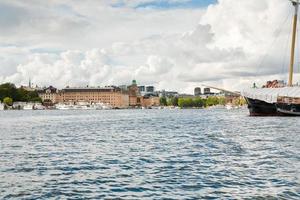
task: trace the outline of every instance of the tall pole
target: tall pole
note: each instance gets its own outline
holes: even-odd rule
[[[294,68],[295,50],[296,34],[297,24],[298,12],[299,4],[299,0],[293,0],[292,3],[295,8],[295,12],[293,22],[293,29],[292,38],[291,53],[290,62],[289,77],[288,86],[292,87],[293,85],[293,76]]]

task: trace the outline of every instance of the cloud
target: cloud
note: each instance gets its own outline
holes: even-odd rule
[[[287,2],[279,0],[270,1],[264,0],[243,1],[227,0],[219,0],[217,4],[211,5],[206,8],[192,9],[188,8],[174,9],[135,9],[137,5],[156,2],[147,0],[121,1],[99,1],[89,0],[84,2],[69,0],[40,1],[30,0],[31,3],[20,1],[4,1],[0,5],[0,10],[8,11],[0,13],[0,24],[7,24],[7,29],[0,33],[0,50],[1,54],[0,67],[0,81],[11,81],[21,85],[27,83],[29,78],[38,85],[53,85],[59,87],[72,86],[123,84],[129,83],[131,79],[137,79],[140,84],[153,84],[161,89],[178,90],[182,92],[192,92],[194,87],[203,83],[224,87],[234,90],[252,86],[253,81],[260,83],[264,82],[273,77],[282,78],[287,69],[288,52],[289,48],[288,40],[291,28],[290,17],[292,6]],[[177,3],[173,1],[168,3]]]

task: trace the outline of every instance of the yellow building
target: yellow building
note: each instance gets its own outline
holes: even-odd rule
[[[126,88],[122,90],[118,87],[111,86],[109,87],[67,87],[61,90],[57,90],[57,89],[51,86],[47,88],[38,91],[40,97],[45,104],[51,105],[59,103],[76,104],[80,102],[85,102],[90,104],[97,103],[103,103],[108,104],[114,108],[142,107],[146,107],[159,106],[159,97],[145,97],[141,96],[140,92],[135,80],[134,80],[131,85]]]
[[[122,93],[120,89],[115,87],[93,88],[86,87],[88,88],[66,88],[62,90],[59,94],[60,103],[61,102],[74,102],[72,103],[81,102],[97,103],[99,102],[108,104],[112,106],[113,107],[123,108],[128,107],[129,103],[129,99],[128,94],[126,94]]]
[[[106,87],[102,88],[98,87],[74,88],[71,88],[67,87],[57,92],[45,89],[42,93],[39,93],[39,95],[42,99],[44,101],[50,101],[55,104],[56,103],[64,103],[77,104],[78,102],[97,103],[105,103],[115,108],[127,108],[129,105],[129,98],[128,94],[123,93],[119,88],[115,87]]]

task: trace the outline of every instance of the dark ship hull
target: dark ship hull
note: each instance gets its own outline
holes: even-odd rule
[[[246,97],[245,98],[248,104],[248,108],[250,113],[250,116],[300,116],[300,105],[296,104],[275,103],[267,103],[267,102],[256,99],[253,99]]]

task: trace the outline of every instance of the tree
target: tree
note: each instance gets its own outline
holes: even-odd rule
[[[221,105],[225,105],[226,104],[226,100],[225,97],[219,97],[219,103],[217,104]]]
[[[170,100],[172,100],[172,105],[174,106],[178,106],[178,97],[174,97]]]
[[[15,85],[10,83],[5,83],[0,85],[0,99],[2,99],[2,101],[5,97],[9,97],[15,100],[17,99],[17,89]]]
[[[167,106],[173,106],[172,98],[168,98],[167,101]]]
[[[178,106],[181,108],[188,108],[195,107],[195,106],[194,102],[192,98],[179,98],[178,101]]]
[[[218,105],[219,102],[218,97],[215,97],[211,96],[207,98],[206,102],[206,106],[211,106]]]
[[[194,107],[200,108],[204,106],[204,102],[202,98],[198,97],[199,98],[195,98],[194,101]]]
[[[194,107],[194,102],[192,98],[187,98],[186,100],[185,107]]]
[[[34,101],[41,101],[37,98],[39,98],[37,91],[28,91],[21,87],[22,88],[16,88],[16,86],[14,84],[10,83],[0,84],[0,100],[2,100],[6,97],[10,97],[11,98],[15,101],[21,101],[25,102]]]
[[[5,97],[3,100],[3,103],[8,106],[12,106],[13,104],[13,99],[9,97]]]
[[[42,101],[43,100],[39,97],[34,97],[29,100],[32,102],[37,102],[41,103]]]
[[[185,104],[185,99],[183,98],[179,98],[178,101],[178,105],[180,108],[184,108]]]
[[[170,97],[172,98],[168,98],[167,103],[168,106],[178,106],[178,97]]]
[[[165,106],[167,106],[167,99],[165,97],[161,97],[160,100],[160,105]]]

